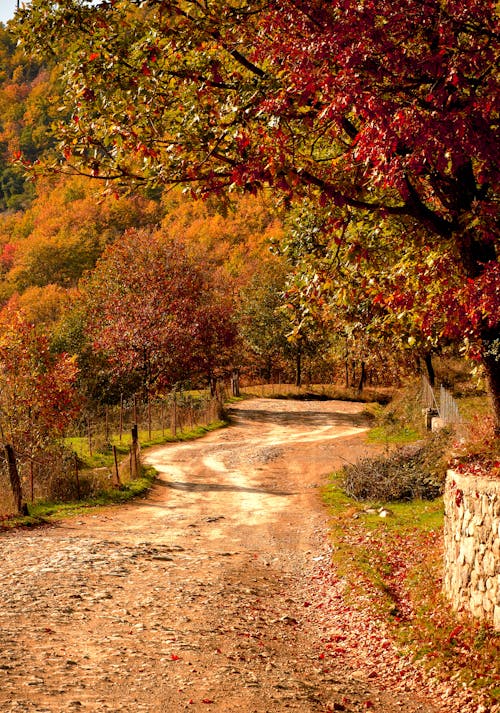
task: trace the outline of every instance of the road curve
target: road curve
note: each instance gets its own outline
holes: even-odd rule
[[[327,519],[317,491],[330,470],[364,452],[362,406],[338,402],[301,402],[261,399],[242,402],[232,408],[232,425],[198,441],[155,448],[143,455],[158,471],[158,481],[148,497],[129,506],[109,508],[33,531],[20,531],[0,534],[0,627],[0,711],[60,712],[65,711],[175,713],[186,710],[238,713],[361,711],[432,713],[438,709],[424,701],[417,674],[409,690],[386,691],[383,680],[377,681],[375,652],[357,655],[355,662],[347,649],[330,642],[343,640],[338,627],[349,628],[349,621],[334,620],[334,605],[341,598],[334,578],[322,582],[317,569],[329,569]]]

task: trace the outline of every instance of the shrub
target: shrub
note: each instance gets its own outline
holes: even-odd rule
[[[430,500],[439,496],[443,491],[446,469],[446,455],[451,439],[451,433],[444,430],[437,434],[433,434],[427,441],[421,441],[378,457],[361,459],[358,463],[344,466],[342,473],[342,487],[347,494],[355,499],[385,502],[392,501],[408,501],[416,498]]]

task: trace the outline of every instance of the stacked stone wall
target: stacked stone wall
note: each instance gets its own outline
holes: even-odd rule
[[[500,630],[500,480],[463,475],[452,471],[448,471],[444,498],[445,516],[444,590],[450,599],[455,610],[468,612],[478,619],[483,620]]]

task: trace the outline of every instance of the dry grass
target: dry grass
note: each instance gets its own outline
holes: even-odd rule
[[[393,389],[385,388],[367,388],[360,392],[355,389],[346,388],[336,384],[308,384],[300,387],[290,384],[263,384],[241,387],[242,395],[248,397],[259,397],[306,400],[322,399],[352,401],[366,403],[377,403],[386,404],[391,400]]]

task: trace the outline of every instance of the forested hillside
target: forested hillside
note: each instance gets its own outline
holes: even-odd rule
[[[0,93],[2,108],[1,131],[0,300],[8,322],[15,317],[46,338],[54,355],[64,353],[75,359],[77,388],[86,399],[103,403],[137,391],[153,392],[180,383],[206,384],[237,369],[250,378],[292,381],[299,379],[334,380],[362,387],[367,377],[381,384],[386,376],[398,377],[393,345],[380,340],[374,351],[365,332],[366,322],[350,296],[352,315],[347,319],[328,310],[321,315],[313,298],[304,305],[301,283],[305,257],[319,255],[318,249],[297,245],[298,230],[302,241],[309,239],[300,222],[303,211],[292,210],[269,191],[232,197],[229,202],[216,197],[196,201],[190,192],[160,186],[117,192],[114,185],[91,181],[85,176],[57,174],[33,177],[28,167],[58,159],[52,124],[61,120],[61,67],[51,60],[36,61],[21,50],[10,27],[0,27],[2,66]],[[403,348],[400,369],[403,373],[408,362]]]

